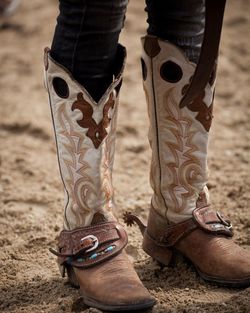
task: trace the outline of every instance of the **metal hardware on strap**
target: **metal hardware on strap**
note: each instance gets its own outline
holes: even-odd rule
[[[218,211],[216,213],[222,224],[228,228],[230,231],[233,227],[230,221],[224,219]]]
[[[80,239],[82,240],[80,240],[82,244],[85,240],[91,239],[92,241],[93,239],[93,247],[90,248],[85,251],[85,253],[86,253],[90,252],[94,250],[98,247],[99,243],[99,241],[97,237],[93,235],[90,235],[86,236]]]
[[[206,17],[204,37],[199,60],[193,77],[190,85],[186,93],[183,97],[180,103],[180,109],[186,106],[204,91],[207,84],[209,80],[215,64],[218,54],[219,45],[220,41],[226,0],[205,0],[206,12]]]

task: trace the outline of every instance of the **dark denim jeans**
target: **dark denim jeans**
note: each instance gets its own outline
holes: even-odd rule
[[[60,0],[60,11],[51,50],[51,54],[53,58],[67,68],[72,74],[90,93],[97,100],[100,98],[112,80],[113,68],[120,33],[124,23],[125,16],[128,0]],[[197,62],[200,50],[204,28],[205,18],[205,11],[204,0],[146,0],[146,10],[148,14],[148,33],[170,41],[179,46],[184,50],[191,61]]]

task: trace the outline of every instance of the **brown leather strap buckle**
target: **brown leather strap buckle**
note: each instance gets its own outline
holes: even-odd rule
[[[84,243],[84,241],[88,240],[92,240],[93,242],[93,246],[85,251],[86,253],[90,252],[94,250],[98,247],[99,243],[99,241],[97,237],[93,235],[89,235],[87,236],[86,236],[82,238],[81,238],[80,242],[83,243]]]
[[[116,222],[105,222],[97,225],[79,228],[71,231],[63,230],[60,235],[58,242],[58,251],[50,249],[52,253],[58,256],[58,264],[67,266],[70,265],[77,267],[86,268],[97,264],[120,253],[127,243],[127,235],[122,225]]]
[[[217,211],[217,212],[213,210],[208,206],[202,208],[198,208],[193,211],[193,219],[199,228],[207,232],[217,235],[223,235],[227,236],[232,237],[233,235],[232,225],[230,221],[226,219]]]
[[[216,213],[222,224],[226,226],[228,229],[232,229],[233,227],[230,220],[225,220],[219,212],[217,211]]]
[[[228,237],[233,237],[233,230],[231,222],[223,217],[220,213],[213,210],[208,206],[204,206],[206,207],[196,208],[193,212],[193,216],[192,218],[180,223],[168,226],[164,235],[158,244],[167,247],[171,247],[173,246],[184,237],[196,229],[201,229],[201,230],[214,235],[222,235]]]

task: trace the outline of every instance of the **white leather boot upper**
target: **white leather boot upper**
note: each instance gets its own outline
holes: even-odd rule
[[[150,179],[154,194],[152,200],[152,207],[170,221],[176,223],[183,221],[191,217],[192,212],[195,208],[200,193],[204,192],[208,195],[206,184],[207,180],[207,159],[208,133],[212,119],[212,106],[214,91],[214,83],[213,78],[207,85],[204,93],[187,106],[180,108],[180,102],[189,85],[197,65],[189,62],[182,51],[177,47],[168,42],[156,38],[152,36],[146,36],[142,41],[143,48],[142,61],[144,88],[148,104],[148,109],[150,121],[149,139],[152,150],[152,158]]]
[[[48,92],[57,147],[60,171],[65,190],[65,198],[66,202],[65,207],[64,225],[66,229],[72,229],[76,227],[89,225],[91,223],[93,216],[96,212],[100,212],[112,219],[113,198],[112,175],[112,170],[114,158],[118,96],[120,86],[125,62],[125,49],[120,46],[121,61],[113,82],[97,104],[85,89],[73,79],[70,73],[64,68],[53,60],[50,55],[48,50],[45,51],[45,82]]]

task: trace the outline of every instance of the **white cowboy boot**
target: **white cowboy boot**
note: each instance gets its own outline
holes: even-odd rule
[[[65,229],[73,229],[80,226],[87,226],[91,224],[94,214],[98,212],[106,216],[108,220],[112,220],[113,198],[112,173],[114,158],[119,89],[121,84],[122,74],[124,66],[124,50],[120,49],[120,66],[119,70],[116,74],[113,82],[97,104],[86,90],[71,77],[70,73],[52,59],[47,50],[45,54],[46,65],[45,80],[49,95],[52,117],[56,140],[60,170],[61,175],[65,189],[65,204],[64,225]]]
[[[117,56],[117,68],[114,74],[114,80],[97,104],[84,88],[74,80],[70,73],[52,59],[47,48],[45,52],[45,84],[48,91],[55,135],[61,176],[65,189],[65,203],[64,224],[65,230],[60,233],[57,252],[51,248],[51,252],[58,256],[58,261],[63,277],[66,269],[71,284],[80,287],[85,303],[90,306],[109,311],[126,311],[144,309],[154,306],[155,301],[142,284],[124,250],[127,243],[127,236],[123,226],[117,223],[112,213],[113,203],[112,170],[114,157],[119,88],[120,89],[126,54],[124,47],[119,46]]]
[[[154,191],[147,227],[133,214],[125,214],[125,221],[129,224],[137,223],[142,231],[144,237],[143,242],[143,249],[150,255],[164,265],[168,265],[176,251],[180,252],[192,262],[202,278],[208,281],[231,287],[245,287],[250,285],[250,252],[236,245],[231,239],[233,235],[231,223],[210,207],[207,185],[207,160],[208,138],[212,117],[216,65],[204,88],[190,101],[184,101],[188,96],[193,81],[198,69],[196,65],[190,62],[179,48],[170,43],[152,36],[147,36],[142,40],[143,48],[142,63],[144,86],[148,107],[150,122],[149,139],[152,150],[151,177],[151,185]]]
[[[152,148],[151,183],[154,193],[152,200],[152,206],[161,216],[174,223],[179,223],[191,217],[199,196],[202,192],[208,196],[207,184],[207,159],[208,133],[212,119],[212,107],[214,87],[214,81],[209,82],[203,93],[188,106],[180,108],[180,102],[189,85],[195,70],[195,65],[190,63],[178,47],[153,37],[145,37],[143,41],[144,49],[142,60],[144,76],[144,88],[148,104],[150,123],[149,139]]]

